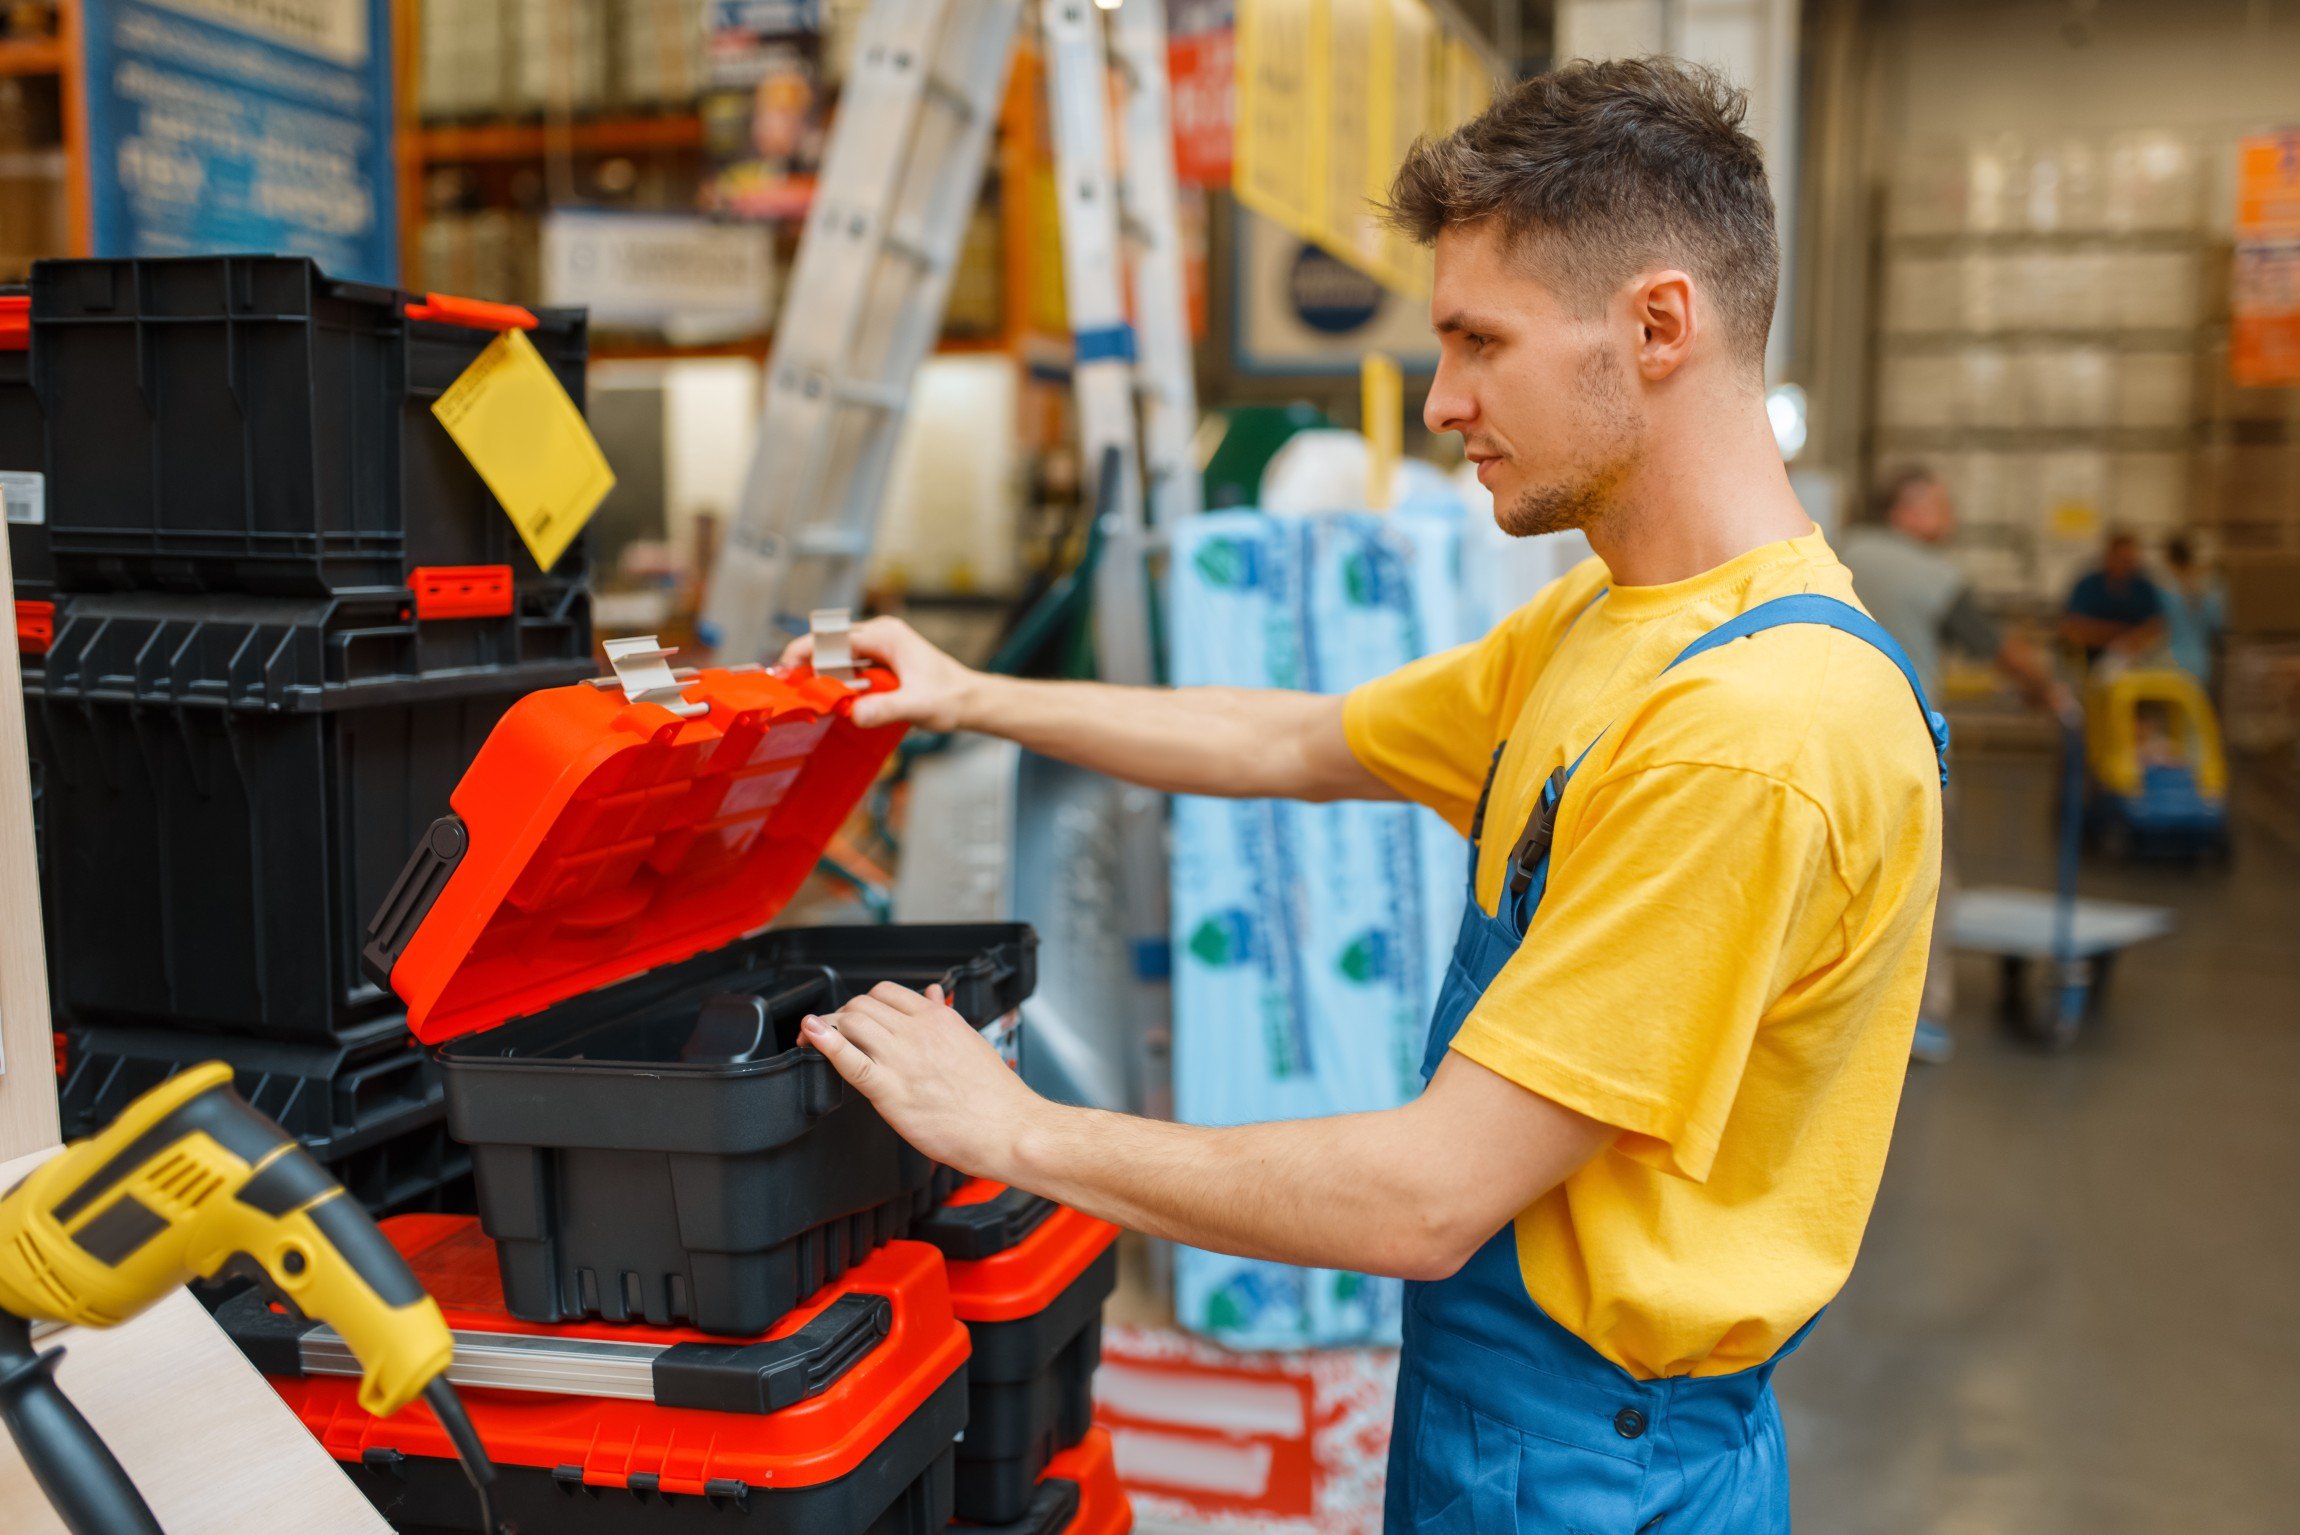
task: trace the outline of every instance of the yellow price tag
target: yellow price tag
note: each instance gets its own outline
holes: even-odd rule
[[[483,351],[433,406],[433,413],[500,501],[540,567],[548,571],[615,485],[615,477],[580,412],[522,330],[505,331]]]

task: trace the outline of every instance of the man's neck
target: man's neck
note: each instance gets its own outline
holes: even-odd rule
[[[1616,586],[1662,585],[1692,578],[1764,545],[1802,536],[1814,530],[1788,480],[1761,406],[1736,398],[1728,408],[1699,412],[1683,430],[1658,422],[1648,436],[1648,452],[1616,494],[1613,508],[1586,529],[1593,550],[1604,560]]]

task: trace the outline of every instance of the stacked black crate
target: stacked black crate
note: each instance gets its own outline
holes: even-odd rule
[[[364,922],[494,722],[523,694],[592,672],[587,571],[580,542],[545,573],[430,407],[506,326],[522,328],[579,404],[587,339],[582,315],[433,299],[329,279],[306,259],[251,256],[48,262],[33,270],[21,409],[37,413],[48,580],[46,627],[27,623],[29,566],[18,568],[18,630],[39,796],[52,995],[65,1035],[60,1066],[67,1133],[95,1130],[141,1089],[198,1059],[228,1060],[249,1099],[302,1137],[371,1209],[427,1208],[468,1199],[468,1155],[447,1139],[437,1070],[405,1031],[403,1008],[359,969]],[[6,317],[0,311],[0,458],[10,452]]]

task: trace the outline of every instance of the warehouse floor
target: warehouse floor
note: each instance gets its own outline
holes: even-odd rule
[[[2128,957],[2115,977],[2101,1026],[2064,1056],[2046,1057],[2004,1038],[1991,1024],[1995,977],[1988,961],[1968,955],[1960,968],[1959,1055],[1947,1066],[1914,1070],[1871,1230],[1854,1277],[1807,1347],[1779,1371],[1800,1535],[2244,1535],[2300,1529],[2300,1286],[2300,827],[2262,796],[2240,796],[2239,855],[2231,871],[2087,869],[2086,892],[2176,906],[2179,932]],[[2051,868],[2044,828],[2051,778],[2043,758],[2000,755],[1958,760],[1967,883],[2043,884]]]

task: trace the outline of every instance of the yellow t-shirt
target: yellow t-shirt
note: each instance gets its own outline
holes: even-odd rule
[[[1612,1147],[1516,1218],[1518,1254],[1529,1293],[1547,1315],[1640,1378],[1727,1373],[1763,1362],[1835,1295],[1851,1268],[1879,1181],[1908,1060],[1939,876],[1941,805],[1936,755],[1910,687],[1890,661],[1861,639],[1813,624],[1773,628],[1661,672],[1686,645],[1726,619],[1775,597],[1808,591],[1855,602],[1850,576],[1817,532],[1761,548],[1683,583],[1609,590],[1602,562],[1586,561],[1476,643],[1426,659],[1353,691],[1344,712],[1352,752],[1385,782],[1467,831],[1494,746],[1507,742],[1491,792],[1477,883],[1479,904],[1494,912],[1506,861],[1548,775],[1595,740],[1558,813],[1548,885],[1524,942],[1465,1020],[1451,1048],[1530,1090],[1621,1130]]]

